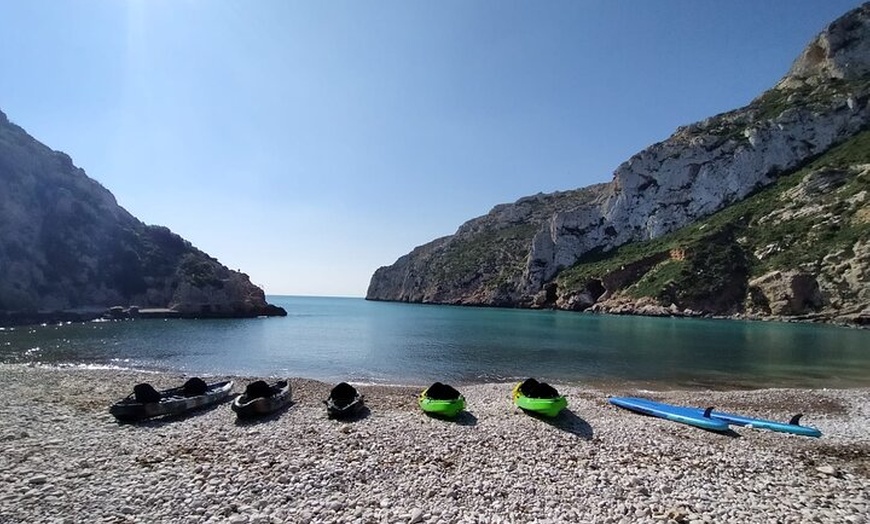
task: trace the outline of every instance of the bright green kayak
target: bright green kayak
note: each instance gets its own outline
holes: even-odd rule
[[[456,398],[448,400],[435,399],[427,397],[428,388],[421,393],[419,400],[419,405],[424,412],[450,418],[454,417],[465,408],[465,400],[461,394]]]
[[[523,383],[518,383],[513,390],[513,397],[515,405],[524,410],[530,412],[548,417],[555,417],[568,405],[567,400],[564,396],[560,396],[553,398],[533,398],[523,395],[519,388]]]

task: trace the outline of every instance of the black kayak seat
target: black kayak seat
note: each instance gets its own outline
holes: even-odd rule
[[[199,377],[193,377],[188,379],[183,386],[183,392],[184,396],[189,397],[197,396],[205,394],[208,388],[207,384]]]
[[[550,385],[544,382],[539,382],[533,378],[527,378],[520,386],[520,392],[525,396],[529,398],[546,399],[557,398],[560,396],[557,390]]]
[[[547,383],[541,382],[536,392],[536,398],[547,399],[554,398],[558,398],[560,395],[558,391],[553,387]]]
[[[152,403],[159,402],[161,398],[160,393],[151,385],[147,383],[141,383],[134,386],[134,397],[137,402],[142,403]]]
[[[460,392],[451,386],[438,382],[434,382],[426,391],[426,396],[431,399],[436,400],[454,400],[460,398]]]
[[[341,382],[332,389],[330,394],[330,398],[337,407],[341,408],[351,404],[358,395],[357,389],[345,382]]]
[[[527,397],[533,398],[533,392],[538,388],[539,384],[537,380],[533,378],[528,378],[522,382],[519,389],[522,394]]]
[[[272,396],[273,392],[271,387],[263,380],[259,380],[249,384],[246,388],[245,394],[249,399],[254,398],[264,398]]]

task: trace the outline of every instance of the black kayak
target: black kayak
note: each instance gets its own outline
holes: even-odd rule
[[[144,383],[136,385],[133,393],[112,405],[109,410],[119,421],[128,422],[169,415],[176,415],[215,404],[227,398],[233,387],[233,381],[226,381],[208,384],[198,377],[192,377],[183,386],[160,391],[154,389],[150,384]]]
[[[258,380],[248,385],[244,393],[235,398],[232,404],[232,408],[239,418],[249,418],[267,415],[275,412],[291,403],[292,399],[292,390],[289,380],[280,380],[271,385],[262,380]]]
[[[323,401],[326,406],[327,414],[328,418],[345,418],[353,416],[361,412],[364,406],[364,396],[360,394],[354,387],[342,381],[331,390],[329,398]]]

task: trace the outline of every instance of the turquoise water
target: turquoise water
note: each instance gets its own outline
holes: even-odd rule
[[[0,330],[0,361],[107,366],[180,371],[193,374],[225,374],[259,376],[289,376],[366,382],[423,384],[437,380],[457,382],[506,381],[532,376],[563,383],[603,383],[628,381],[663,387],[837,387],[870,385],[870,331],[816,325],[594,315],[555,311],[537,311],[368,302],[363,299],[271,296],[270,301],[287,309],[288,317],[235,320],[140,320],[28,327]]]

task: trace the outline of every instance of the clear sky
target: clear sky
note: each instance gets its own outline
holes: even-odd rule
[[[62,151],[115,195],[119,204],[146,223],[167,226],[231,268],[243,270],[269,294],[364,296],[373,270],[503,203],[536,193],[572,189],[610,180],[614,169],[634,153],[669,136],[677,127],[744,105],[781,78],[807,43],[827,24],[861,3],[855,0],[547,0],[331,1],[257,0],[0,0],[0,109],[42,143]]]

